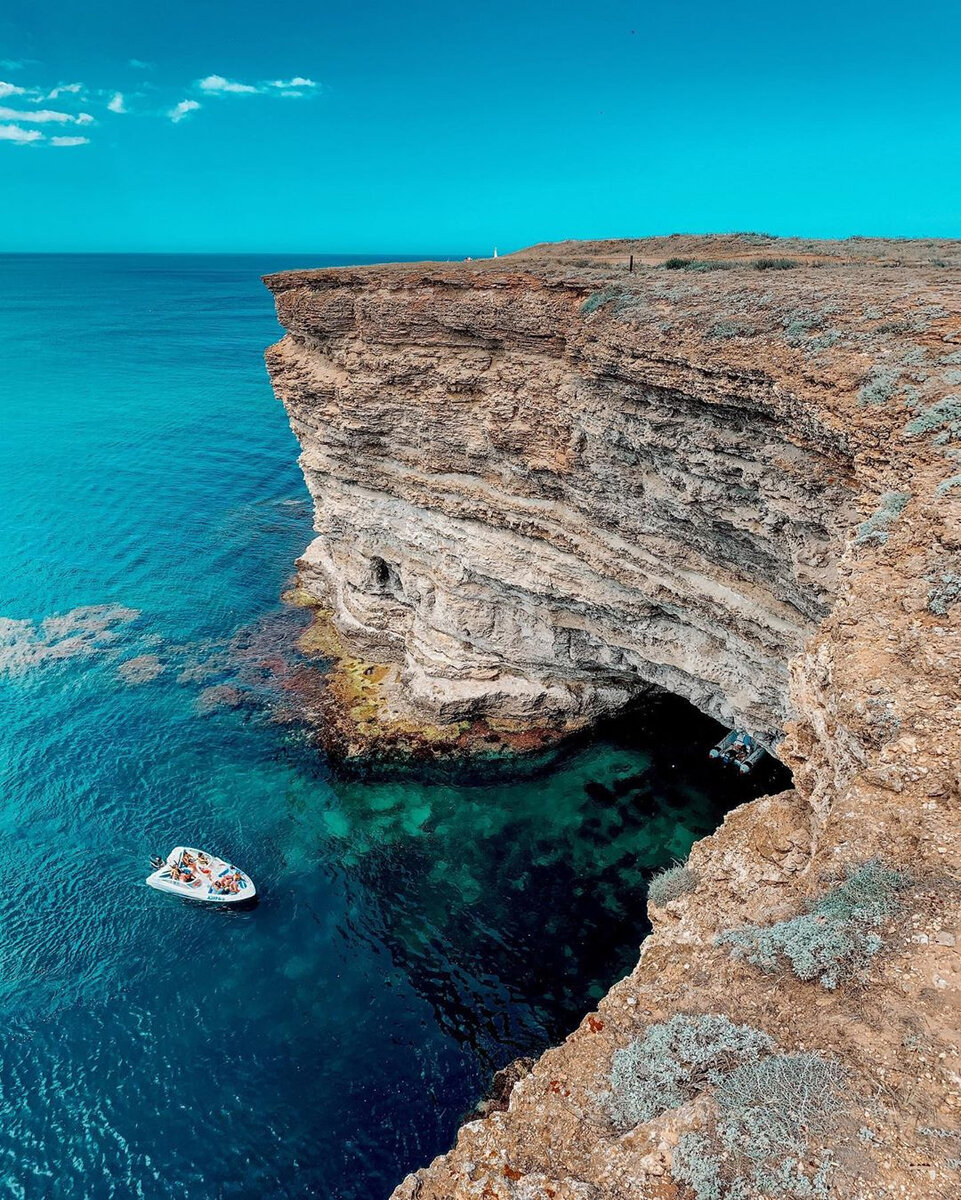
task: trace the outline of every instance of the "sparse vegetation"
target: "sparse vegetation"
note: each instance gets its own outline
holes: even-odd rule
[[[858,403],[864,406],[881,404],[889,400],[894,393],[898,377],[898,372],[890,368],[875,368],[867,375],[862,383],[858,393]]]
[[[955,475],[943,481],[937,485],[936,494],[939,497],[943,496],[952,489],[961,487],[961,475]]]
[[[683,864],[677,863],[656,873],[651,879],[648,886],[648,901],[656,907],[661,907],[695,890],[699,880],[697,873]]]
[[[718,1084],[725,1075],[744,1062],[754,1061],[772,1050],[773,1042],[767,1035],[747,1025],[737,1025],[719,1014],[688,1015],[679,1014],[667,1022],[651,1026],[642,1039],[635,1039],[614,1055],[608,1104],[615,1122],[624,1129],[649,1120],[670,1109],[678,1107],[708,1087]]]
[[[951,435],[961,433],[961,398],[951,395],[931,405],[906,425],[904,431],[908,436],[915,436],[938,430],[943,430]]]
[[[786,961],[797,978],[804,980],[818,979],[822,986],[832,990],[843,980],[863,972],[880,949],[883,941],[875,931],[895,906],[897,892],[908,883],[903,875],[872,860],[848,874],[848,878],[815,903],[809,912],[767,927],[750,925],[719,934],[715,944],[730,946],[732,957],[744,960],[769,972],[778,970]]]
[[[933,585],[928,594],[927,605],[929,611],[939,616],[947,616],[949,607],[958,602],[961,597],[961,575],[951,572],[945,572],[940,577],[932,576],[927,577],[928,582]]]
[[[676,1181],[689,1186],[698,1200],[745,1200],[759,1194],[791,1200],[819,1200],[826,1195],[833,1162],[823,1143],[836,1129],[846,1108],[846,1077],[840,1065],[816,1053],[777,1053],[769,1036],[748,1025],[736,1025],[720,1014],[677,1015],[668,1022],[651,1026],[645,1035],[614,1055],[609,1101],[614,1120],[624,1129],[645,1123],[713,1088],[717,1117],[701,1132],[685,1134],[673,1153],[671,1171]]]
[[[801,265],[797,260],[780,257],[762,257],[753,261],[752,266],[757,270],[781,270],[792,269]]]
[[[704,272],[716,270],[726,270],[731,269],[736,265],[733,261],[723,260],[700,260],[671,256],[662,264],[665,269],[674,270],[682,270],[696,272]]]
[[[745,323],[735,320],[720,319],[713,323],[706,332],[706,337],[714,339],[727,339],[739,336],[749,336],[752,332],[751,327]]]
[[[585,316],[597,311],[609,303],[616,300],[619,294],[615,289],[608,288],[594,292],[584,300],[580,307],[580,313]]]
[[[911,498],[910,493],[890,491],[882,496],[878,510],[860,525],[854,539],[854,545],[863,545],[873,540],[883,545],[888,539],[890,527],[906,508]]]
[[[715,1094],[719,1114],[713,1134],[685,1134],[673,1155],[672,1176],[692,1189],[697,1200],[741,1200],[760,1195],[795,1200],[825,1200],[830,1195],[829,1182],[834,1163],[825,1141],[837,1129],[846,1106],[844,1073],[838,1064],[811,1052],[773,1055],[735,1069],[720,1082]]]

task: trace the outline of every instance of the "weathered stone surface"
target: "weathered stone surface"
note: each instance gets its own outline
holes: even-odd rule
[[[512,1088],[507,1110],[463,1126],[453,1150],[399,1186],[398,1198],[649,1198],[679,1195],[669,1170],[678,1135],[711,1119],[699,1101],[625,1133],[613,1128],[603,1101],[614,1050],[676,1012],[717,1012],[764,1029],[785,1049],[815,1049],[842,1060],[852,1084],[851,1130],[840,1139],[832,1196],[958,1196],[960,961],[955,943],[961,912],[957,867],[961,845],[961,492],[955,448],[961,435],[961,279],[959,243],[764,243],[755,236],[541,247],[495,263],[405,266],[290,274],[270,278],[288,334],[267,359],[303,448],[304,473],[316,503],[318,536],[302,562],[303,587],[327,607],[350,652],[384,670],[362,705],[365,722],[379,730],[467,719],[577,727],[653,683],[681,693],[727,722],[786,737],[778,752],[794,771],[795,790],[739,808],[691,853],[698,888],[653,914],[639,964],[566,1041]],[[718,931],[795,914],[853,864],[876,855],[914,878],[865,982],[830,991],[783,973],[765,975],[713,943]],[[667,271],[656,265],[671,255],[735,262],[731,270]],[[758,270],[750,264],[762,253],[795,258],[794,270]],[[628,252],[641,264],[633,278],[623,271]]]
[[[845,441],[760,369],[740,373],[652,354],[647,338],[598,314],[584,320],[584,286],[509,276],[489,282],[468,270],[442,269],[425,277],[344,271],[270,278],[289,333],[268,355],[271,376],[303,447],[302,469],[316,504],[317,537],[300,561],[302,586],[332,610],[336,626],[361,657],[401,666],[384,684],[385,713],[446,723],[481,716],[578,724],[618,707],[652,683],[683,695],[730,725],[745,725],[773,743],[787,715],[787,662],[828,610],[842,538],[853,516],[852,465]]]

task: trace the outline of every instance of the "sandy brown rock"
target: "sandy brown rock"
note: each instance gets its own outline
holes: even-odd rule
[[[681,1122],[698,1123],[697,1108],[625,1133],[612,1127],[603,1100],[614,1049],[675,1012],[719,1012],[767,1031],[785,1049],[817,1049],[839,1058],[851,1072],[852,1122],[872,1137],[842,1136],[833,1195],[961,1197],[958,1017],[961,1009],[959,877],[961,752],[961,477],[961,247],[948,242],[775,243],[756,236],[539,247],[496,263],[399,266],[271,276],[286,336],[267,359],[302,446],[305,477],[317,504],[317,537],[301,563],[301,579],[360,659],[386,668],[370,710],[374,727],[494,718],[575,728],[654,685],[680,693],[722,720],[758,731],[794,770],[795,791],[740,808],[693,851],[697,890],[659,911],[637,967],[562,1046],[550,1051],[512,1091],[508,1110],[464,1126],[453,1151],[398,1187],[398,1198],[648,1197],[677,1195],[669,1165]],[[835,990],[733,961],[714,935],[737,924],[784,918],[874,854],[914,878],[866,981]],[[668,256],[697,259],[705,270],[664,269]],[[794,269],[757,269],[762,257],[792,257]]]

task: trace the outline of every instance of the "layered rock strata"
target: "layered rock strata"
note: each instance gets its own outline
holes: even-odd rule
[[[330,609],[336,629],[361,659],[397,666],[382,681],[380,724],[414,717],[437,725],[480,718],[532,721],[565,730],[618,708],[652,684],[687,697],[726,724],[748,727],[773,744],[787,715],[788,661],[827,612],[842,540],[853,510],[851,459],[844,439],[759,369],[733,372],[707,356],[689,362],[612,322],[605,313],[584,317],[585,287],[508,273],[492,279],[449,267],[391,273],[341,271],[270,278],[288,335],[267,354],[271,376],[303,448],[302,467],[315,504],[317,536],[299,563],[304,590]]]
[[[507,1110],[464,1126],[453,1150],[397,1189],[403,1198],[689,1197],[670,1172],[679,1135],[712,1122],[710,1097],[628,1131],[616,1126],[604,1101],[614,1051],[673,1013],[717,1012],[767,1031],[785,1049],[819,1050],[848,1071],[850,1115],[838,1142],[831,1196],[960,1196],[961,1066],[956,1015],[960,1009],[961,693],[961,250],[956,242],[781,243],[753,236],[544,246],[495,263],[401,266],[271,276],[286,337],[267,355],[272,377],[302,445],[304,473],[316,503],[318,536],[301,563],[302,588],[329,613],[342,670],[376,682],[340,693],[353,724],[389,737],[390,731],[481,719],[570,731],[654,684],[680,693],[720,719],[764,734],[794,771],[796,791],[743,806],[692,853],[697,888],[653,915],[655,927],[635,971],[512,1091]],[[734,960],[714,936],[730,927],[792,916],[854,865],[876,855],[912,878],[865,978],[834,990]]]

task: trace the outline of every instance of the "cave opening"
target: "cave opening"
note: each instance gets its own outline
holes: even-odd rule
[[[404,595],[403,584],[397,567],[380,556],[373,556],[370,560],[370,590],[376,594],[402,599]]]

